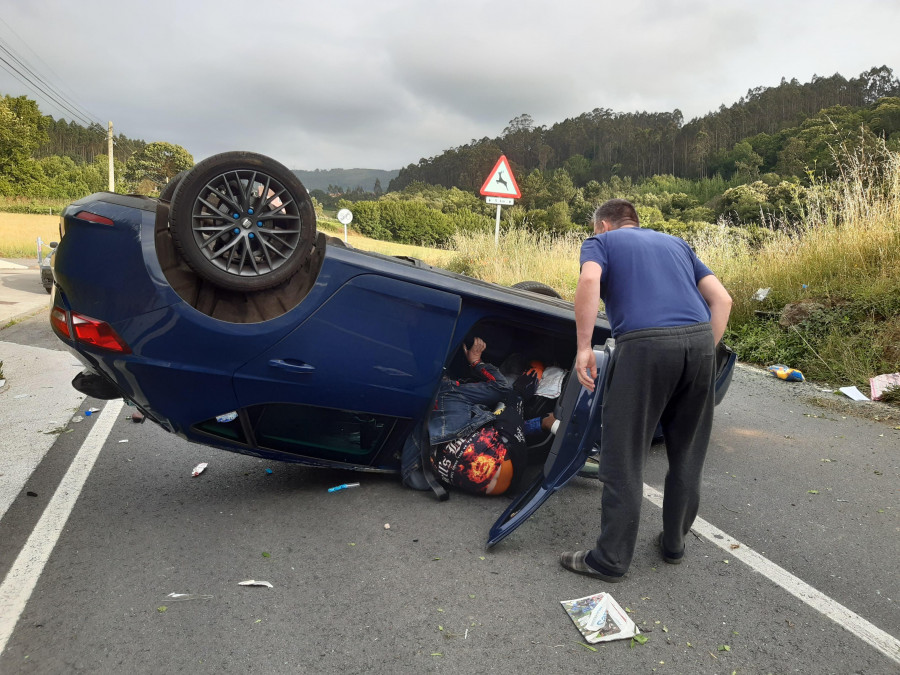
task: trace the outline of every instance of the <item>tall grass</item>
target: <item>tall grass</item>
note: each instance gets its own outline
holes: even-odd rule
[[[552,287],[564,298],[572,300],[577,282],[579,252],[584,236],[575,234],[559,237],[536,233],[517,228],[510,228],[501,233],[498,247],[494,241],[494,234],[484,232],[456,233],[451,246],[456,252],[447,266],[450,270],[509,287],[521,281],[539,281]]]
[[[724,228],[693,244],[701,258],[716,272],[736,300],[728,334],[744,359],[763,363],[786,362],[813,377],[842,384],[867,385],[870,376],[900,370],[900,153],[885,152],[878,159],[859,152],[844,157],[837,179],[812,185],[801,221],[777,230],[758,250],[726,234]],[[784,326],[775,321],[786,304],[807,302],[812,310],[807,318],[793,325]],[[763,302],[752,299],[758,288],[772,289]]]
[[[735,300],[726,340],[737,348],[740,359],[765,365],[782,362],[802,370],[811,378],[866,387],[870,376],[900,370],[900,153],[884,151],[878,159],[857,153],[842,162],[838,178],[811,185],[810,198],[799,222],[778,224],[763,244],[741,230],[723,225],[703,231],[690,243],[721,280]],[[587,234],[556,238],[515,229],[505,231],[496,249],[492,234],[456,234],[453,245],[458,252],[448,265],[450,269],[507,286],[526,279],[547,283],[571,301],[577,283],[579,248]],[[804,301],[812,304],[808,318],[784,327],[778,321],[785,305]],[[764,301],[752,300],[759,287],[771,289]]]

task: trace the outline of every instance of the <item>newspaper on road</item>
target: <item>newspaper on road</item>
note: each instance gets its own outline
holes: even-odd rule
[[[615,600],[607,593],[603,592],[573,600],[561,601],[563,607],[587,642],[591,644],[608,641],[631,638],[640,633],[636,625]]]

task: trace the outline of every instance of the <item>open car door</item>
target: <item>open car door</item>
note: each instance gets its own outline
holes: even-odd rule
[[[594,347],[597,370],[594,392],[589,392],[582,387],[574,373],[574,368],[570,373],[564,390],[553,413],[560,423],[541,474],[513,501],[491,528],[487,544],[489,548],[501,541],[532,515],[550,496],[565,485],[583,466],[588,457],[599,449],[601,434],[601,416],[603,393],[607,373],[615,347],[614,339],[608,339],[604,347]]]

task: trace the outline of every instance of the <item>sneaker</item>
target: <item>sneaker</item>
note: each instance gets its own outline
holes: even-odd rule
[[[658,539],[658,546],[665,562],[669,564],[679,564],[682,562],[684,551],[674,554],[666,550],[663,543],[663,532],[660,532]]]
[[[586,557],[588,552],[584,551],[579,551],[575,552],[565,552],[560,554],[559,561],[562,566],[570,571],[600,579],[609,583],[620,583],[623,579],[625,575],[620,575],[606,574],[596,570],[587,564]]]

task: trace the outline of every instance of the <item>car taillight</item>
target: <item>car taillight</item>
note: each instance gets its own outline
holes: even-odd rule
[[[75,340],[103,349],[130,355],[131,349],[114,330],[110,325],[105,322],[72,312],[71,317]],[[69,330],[68,318],[69,312],[55,305],[50,314],[51,325],[64,337],[72,339],[73,337]]]
[[[76,340],[109,350],[127,354],[132,352],[130,348],[107,323],[72,312],[72,322]]]
[[[64,337],[71,338],[69,330],[66,311],[59,307],[54,306],[51,311],[50,318],[51,326]]]
[[[84,210],[77,213],[74,217],[78,219],[105,225],[114,225],[114,223],[111,219]]]

